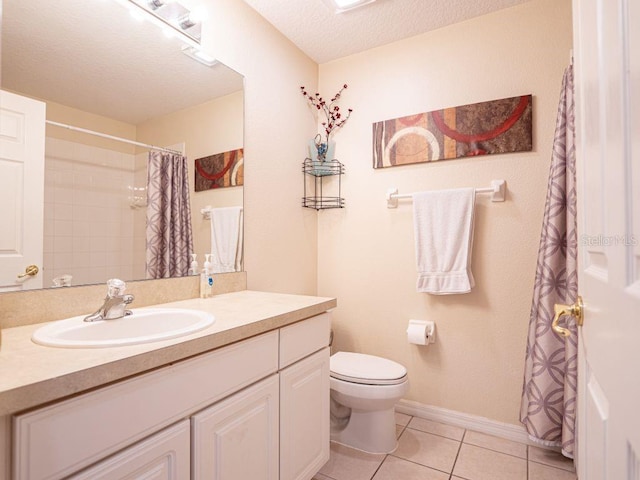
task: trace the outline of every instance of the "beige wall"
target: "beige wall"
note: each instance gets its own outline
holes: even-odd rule
[[[315,89],[318,81],[318,66],[246,4],[240,0],[195,0],[207,9],[209,23],[203,34],[203,45],[209,53],[245,77],[245,268],[248,274],[248,288],[267,291],[308,294],[315,294],[317,286],[317,215],[315,211],[301,208],[302,186],[301,166],[307,151],[307,141],[315,135],[315,121],[299,92],[300,84]]]
[[[185,142],[187,156],[194,159],[213,154],[235,149],[242,148],[243,140],[243,91],[236,92],[201,104],[148,120],[137,125],[137,141],[145,143],[169,145]]]
[[[347,165],[342,187],[347,206],[344,210],[323,212],[319,216],[318,295],[338,297],[339,302],[334,314],[335,348],[386,356],[407,366],[412,386],[407,399],[517,424],[527,329],[556,112],[563,70],[568,63],[571,44],[571,5],[569,0],[536,0],[522,5],[320,66],[320,92],[328,96],[344,83],[350,84],[341,105],[355,109],[350,120],[336,137],[338,158]],[[531,153],[508,154],[374,170],[372,166],[372,123],[409,114],[524,94],[534,94],[534,147]],[[470,186],[487,187],[491,179],[507,179],[508,193],[506,203],[491,203],[487,197],[478,198],[472,268],[477,285],[469,295],[435,296],[417,293],[411,201],[400,201],[397,209],[386,209],[385,191],[393,185],[403,192]],[[437,343],[426,348],[407,343],[405,330],[410,318],[436,321]]]
[[[155,145],[167,146],[184,143],[188,161],[192,218],[192,224],[194,235],[194,249],[198,256],[199,266],[203,265],[205,252],[211,252],[210,223],[200,214],[200,210],[207,205],[216,206],[243,206],[243,187],[232,187],[195,193],[194,186],[194,159],[241,148],[243,144],[243,91],[234,93],[196,106],[151,119],[137,126],[137,141]]]
[[[123,122],[70,107],[46,100],[46,119],[69,125],[76,126],[110,135],[133,140],[136,140],[136,126]],[[111,150],[124,153],[131,154],[135,153],[135,147],[124,143],[86,134],[55,126],[47,125],[46,130],[46,136]]]

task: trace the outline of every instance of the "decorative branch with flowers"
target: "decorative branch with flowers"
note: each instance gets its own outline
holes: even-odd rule
[[[322,142],[322,135],[319,134],[320,139],[316,141],[318,152],[318,156],[324,159],[332,132],[344,126],[353,111],[350,107],[344,116],[336,103],[340,100],[342,92],[349,87],[345,83],[328,104],[318,92],[313,95],[309,94],[304,86],[300,87],[302,95],[307,99],[310,105],[323,113],[327,120],[321,123],[324,128],[324,132],[326,136],[326,143]]]

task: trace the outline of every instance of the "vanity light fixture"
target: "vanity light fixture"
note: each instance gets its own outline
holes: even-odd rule
[[[341,13],[346,12],[365,5],[370,4],[377,0],[323,0],[326,5],[336,13]]]
[[[197,9],[191,11],[175,0],[115,0],[129,8],[132,15],[141,19],[146,18],[161,28],[165,36],[170,37],[174,36],[180,38],[185,44],[182,48],[183,53],[193,59],[209,67],[218,63],[215,59],[202,51],[200,46],[201,38],[201,24],[205,17],[204,12]]]
[[[201,22],[203,15],[196,11],[191,11],[175,0],[117,0],[127,5],[134,16],[138,18],[141,14],[164,30],[171,29],[187,44],[196,47],[200,45],[201,39]]]
[[[182,51],[184,54],[206,66],[211,67],[218,63],[217,60],[203,52],[202,50],[196,47],[186,45],[182,47]]]

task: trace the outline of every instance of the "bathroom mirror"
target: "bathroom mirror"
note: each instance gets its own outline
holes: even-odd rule
[[[203,207],[243,206],[243,186],[234,186],[194,192],[194,160],[216,154],[243,149],[243,76],[219,63],[207,66],[186,55],[180,39],[167,37],[157,25],[133,18],[122,0],[66,0],[62,2],[35,0],[2,0],[1,89],[47,102],[47,119],[145,143],[183,151],[188,158],[194,248],[202,269],[204,254],[210,250],[210,221],[200,212]],[[145,198],[147,149],[47,124],[45,150],[45,197],[42,279],[44,288],[53,286],[53,280],[70,275],[70,285],[101,283],[112,277],[133,280],[145,279]]]

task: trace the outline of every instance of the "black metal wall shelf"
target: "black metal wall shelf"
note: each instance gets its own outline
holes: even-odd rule
[[[308,208],[319,210],[337,208],[344,208],[345,204],[344,198],[341,195],[341,177],[344,172],[344,165],[337,160],[333,160],[321,162],[307,158],[303,163],[303,175],[304,195],[302,199],[302,206]],[[323,193],[325,188],[330,188],[333,193],[336,189],[335,185],[325,187],[324,182],[326,177],[337,177],[337,196],[327,196]],[[308,179],[312,185],[308,190],[307,183]]]

